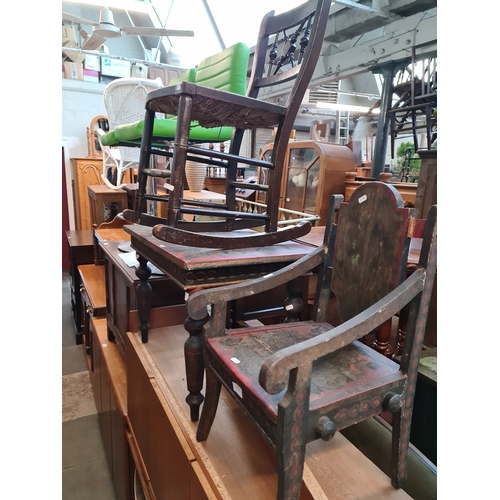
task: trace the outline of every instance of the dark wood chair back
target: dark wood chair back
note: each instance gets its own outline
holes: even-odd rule
[[[148,97],[142,141],[138,195],[140,199],[132,218],[136,222],[153,226],[159,223],[163,226],[154,228],[153,234],[161,240],[185,245],[218,248],[241,248],[274,244],[307,234],[312,226],[309,221],[278,231],[281,183],[287,146],[297,113],[319,59],[324,38],[331,3],[326,0],[308,0],[304,4],[278,16],[272,11],[263,17],[257,41],[246,96],[188,82],[184,82],[151,92]],[[187,160],[223,168],[226,173],[225,199],[224,203],[189,200],[183,199],[185,165]],[[167,215],[163,220],[140,213],[144,206],[143,199],[158,199],[147,194],[140,179],[143,172],[153,173],[148,167],[151,154],[161,154],[172,158]],[[244,132],[262,127],[276,127],[275,144],[270,162],[240,155]],[[194,119],[205,128],[234,127],[234,132],[228,152],[201,147],[189,142],[189,133]],[[155,111],[177,115],[176,137],[172,142],[172,151],[163,151],[153,148],[153,120]],[[238,194],[243,188],[266,192],[266,206],[259,210],[247,211],[238,206]],[[294,80],[284,104],[277,104],[266,101],[260,91],[265,87],[281,85]],[[266,185],[237,180],[237,172],[246,165],[266,170]],[[229,238],[200,235],[209,232],[224,232],[263,227],[265,235],[247,234]],[[188,221],[184,214],[192,216]]]
[[[341,321],[347,321],[386,295],[404,280],[406,273],[406,265],[410,241],[407,230],[409,221],[412,216],[412,210],[403,208],[404,201],[395,188],[387,184],[377,184],[376,189],[367,188],[368,184],[363,185],[353,193],[353,201],[342,204],[339,210],[335,249],[332,260],[332,272],[331,289],[335,296]]]
[[[298,111],[319,59],[328,20],[329,2],[311,0],[285,13],[274,15],[274,11],[267,14],[262,20],[255,51],[247,95],[256,99],[261,89],[278,85],[294,80],[293,86],[287,97],[285,106],[288,110],[278,125],[274,141],[273,156],[273,168],[265,176],[268,180],[269,190],[267,194],[268,208],[271,212],[271,230],[275,229],[273,220],[278,220],[276,201],[279,196],[287,146]]]

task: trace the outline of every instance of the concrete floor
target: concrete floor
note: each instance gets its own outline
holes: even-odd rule
[[[90,378],[82,345],[75,344],[75,332],[71,317],[69,273],[63,271],[62,280],[62,500],[116,500],[112,478],[105,455]]]

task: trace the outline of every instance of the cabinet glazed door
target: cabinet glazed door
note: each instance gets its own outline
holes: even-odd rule
[[[320,157],[315,149],[311,148],[290,148],[288,165],[285,179],[286,184],[283,207],[287,209],[304,213],[315,214],[317,196],[320,170]]]

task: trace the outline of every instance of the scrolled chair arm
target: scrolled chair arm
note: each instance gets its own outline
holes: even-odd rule
[[[263,292],[281,285],[301,276],[323,262],[326,251],[326,247],[322,245],[301,258],[278,271],[274,272],[262,277],[248,280],[238,284],[209,289],[201,290],[193,294],[187,301],[187,307],[189,316],[194,320],[203,319],[206,315],[206,306],[222,302],[226,302],[248,296]]]

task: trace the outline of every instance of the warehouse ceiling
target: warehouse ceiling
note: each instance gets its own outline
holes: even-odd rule
[[[219,50],[238,41],[244,41],[251,46],[254,35],[250,35],[251,40],[233,39],[246,33],[257,33],[259,20],[271,7],[277,12],[282,12],[302,3],[302,0],[254,0],[246,2],[229,2],[225,0],[118,0],[86,1],[62,0],[62,11],[98,22],[100,10],[104,4],[110,7],[114,15],[116,26],[131,26],[191,30],[195,31],[194,40],[188,41],[173,37],[141,36],[136,37],[144,50],[160,49],[161,62],[166,62],[165,53],[172,44],[178,47],[185,43],[189,43],[201,50],[214,39],[220,45]],[[330,18],[325,41],[335,45],[351,40],[355,42],[357,38],[375,30],[424,12],[437,8],[437,0],[339,0],[332,2]],[[195,20],[201,16],[205,22],[202,29],[195,29]],[[78,23],[77,28],[91,34],[92,26]],[[197,60],[205,56],[198,54]],[[248,9],[241,8],[248,3]],[[245,21],[239,23],[238,18]]]

